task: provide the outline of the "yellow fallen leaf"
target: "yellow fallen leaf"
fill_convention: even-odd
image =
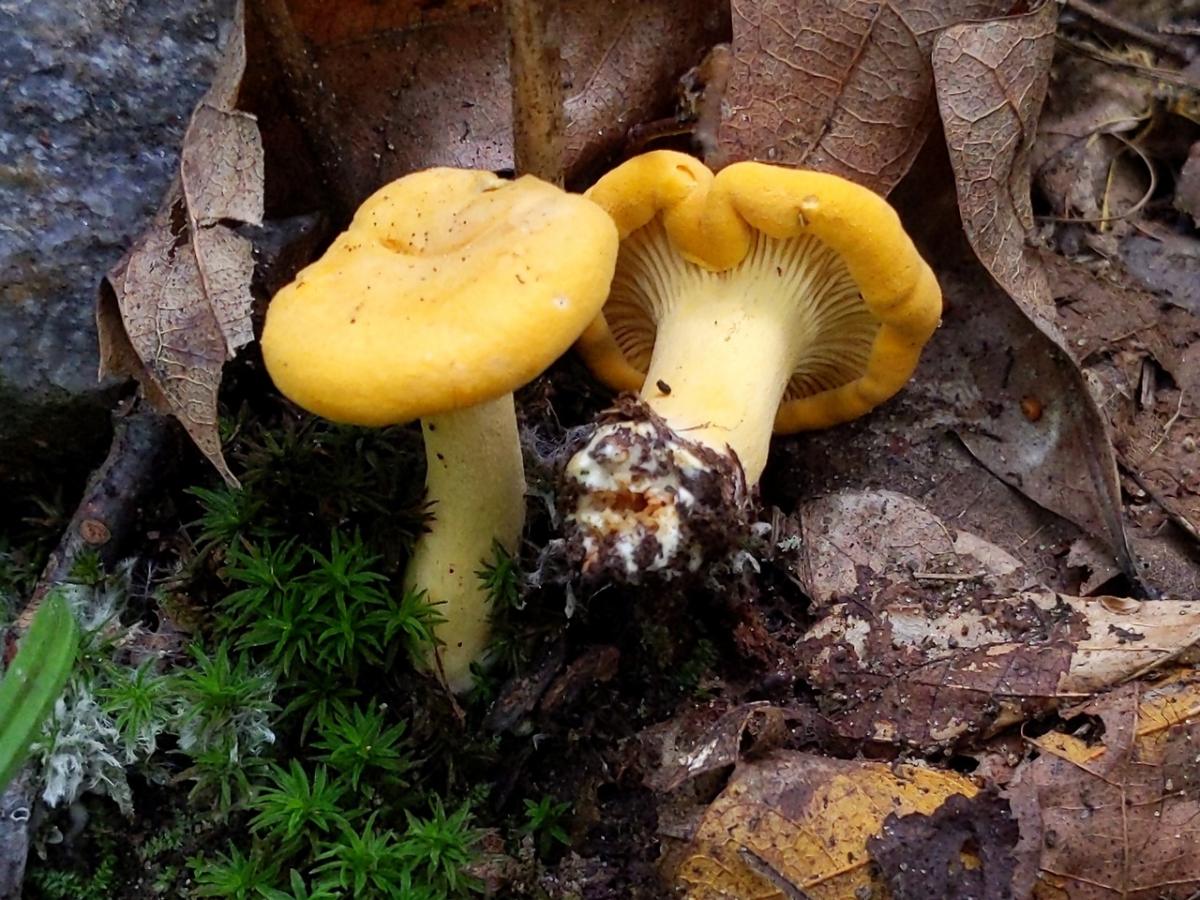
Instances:
[[[778,752],[761,760],[740,766],[721,795],[709,806],[676,875],[689,900],[732,898],[739,900],[772,900],[796,895],[795,888],[813,900],[842,900],[870,890],[873,885],[867,841],[878,833],[888,815],[931,814],[951,795],[975,796],[978,789],[972,781],[958,774],[911,765],[896,765],[860,760],[837,760],[793,752]]]

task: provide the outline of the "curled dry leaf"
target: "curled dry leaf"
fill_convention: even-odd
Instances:
[[[254,267],[252,244],[233,230],[232,223],[261,224],[263,211],[263,150],[254,118],[234,108],[245,63],[240,12],[216,80],[194,113],[184,138],[180,174],[149,228],[108,276],[110,290],[102,289],[96,312],[101,344],[101,374],[132,375],[141,381],[146,396],[159,410],[173,414],[227,481],[237,483],[222,457],[217,425],[217,401],[223,364],[252,339],[250,285]]]
[[[1058,6],[1044,1],[1039,9],[1024,16],[960,25],[946,29],[935,39],[932,58],[937,98],[957,185],[959,205],[966,235],[982,263],[1040,329],[1053,336],[1058,332],[1048,286],[1034,251],[1025,241],[1034,224],[1030,194],[1030,153],[1036,139],[1038,115],[1045,97],[1053,54]]]
[[[966,418],[956,430],[966,447],[989,471],[1042,506],[1070,520],[1108,545],[1123,572],[1138,584],[1141,576],[1127,543],[1122,516],[1121,494],[1114,456],[1104,419],[1077,364],[1053,341],[1025,321],[1014,309],[995,309],[988,316],[1002,320],[1006,346],[996,348],[999,352],[975,368],[975,383],[981,394],[989,399],[985,416]]]
[[[1154,685],[1130,684],[1067,713],[1099,721],[1103,731],[1061,729],[1030,739],[1038,754],[1022,762],[1009,793],[1021,810],[1021,831],[1041,832],[1041,873],[1034,895],[1042,900],[1106,900],[1110,898],[1190,898],[1200,885],[1200,765],[1200,682],[1191,670]]]
[[[732,897],[761,899],[798,897],[829,900],[873,895],[884,888],[873,868],[867,841],[880,832],[888,815],[932,814],[951,796],[973,797],[978,793],[975,783],[961,775],[910,765],[890,765],[860,760],[841,760],[779,750],[763,759],[740,765],[724,790],[709,807],[675,876],[689,900],[713,900]]]
[[[788,712],[763,701],[737,705],[729,710],[699,710],[651,727],[639,735],[639,742],[649,758],[649,773],[644,780],[647,786],[659,792],[670,792],[690,779],[734,765],[747,756],[761,755],[782,745],[789,733],[788,720],[795,717]]]
[[[937,36],[932,56],[939,105],[955,179],[965,233],[977,257],[1040,332],[1028,331],[1009,347],[1009,364],[987,388],[989,394],[1008,397],[997,406],[986,431],[970,428],[959,433],[966,445],[994,474],[1110,545],[1123,571],[1137,583],[1140,576],[1125,537],[1116,467],[1105,426],[1059,327],[1045,271],[1027,239],[1034,223],[1030,195],[1030,155],[1037,133],[1038,115],[1045,97],[1053,53],[1057,3],[1047,2],[1024,16],[953,26]]]
[[[1009,0],[864,0],[783,2],[779,0],[733,0],[733,66],[726,94],[727,113],[718,134],[720,163],[749,158],[833,172],[887,194],[907,171],[932,125],[930,50],[937,30],[957,22],[1000,14],[1009,8]]]
[[[973,258],[944,261],[938,277],[948,300],[941,357],[932,364],[935,388],[954,412],[951,425],[973,456],[999,478],[1039,504],[1104,542],[1127,577],[1140,584],[1140,572],[1128,547],[1122,519],[1121,494],[1111,445],[1102,417],[1079,369],[1054,341],[1036,328]]]
[[[1044,591],[988,600],[909,597],[880,595],[873,603],[838,604],[810,630],[801,646],[812,658],[807,677],[818,691],[834,732],[844,737],[910,745],[926,749],[953,746],[977,735],[987,735],[1105,689],[1191,652],[1200,644],[1200,602],[1142,602],[1121,597],[1077,598]]]

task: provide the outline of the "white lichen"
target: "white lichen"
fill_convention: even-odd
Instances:
[[[74,682],[57,702],[40,739],[32,746],[33,756],[38,764],[43,785],[42,800],[51,807],[72,803],[85,792],[93,792],[111,797],[125,815],[133,814],[132,797],[125,771],[123,742],[116,724],[84,684]]]

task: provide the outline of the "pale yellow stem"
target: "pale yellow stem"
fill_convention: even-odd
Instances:
[[[758,300],[744,304],[726,295],[725,284],[712,280],[704,290],[671,307],[659,322],[653,355],[640,397],[680,436],[723,452],[734,450],[744,470],[748,487],[756,484],[765,466],[776,413],[801,349],[793,303]]]
[[[452,691],[459,693],[471,687],[470,663],[482,660],[490,637],[490,599],[477,574],[492,558],[495,541],[515,556],[524,522],[525,481],[513,397],[509,395],[458,411],[422,420],[428,471],[426,485],[434,519],[431,529],[418,542],[405,575],[405,587],[423,589],[446,621],[437,627],[439,667],[430,663]]]

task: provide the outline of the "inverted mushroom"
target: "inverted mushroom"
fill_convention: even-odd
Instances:
[[[446,620],[435,628],[440,646],[429,663],[452,691],[471,687],[470,663],[481,659],[488,640],[489,598],[476,573],[492,558],[496,542],[515,555],[524,520],[524,477],[512,392],[533,379],[570,347],[603,304],[616,260],[617,236],[611,219],[592,202],[529,176],[509,182],[487,172],[441,168],[402,177],[371,196],[328,250],[276,295],[269,309],[261,344],[265,363],[278,389],[301,407],[336,422],[379,427],[421,419],[427,460],[427,492],[435,521],[418,542],[405,575],[405,587],[424,590]]]
[[[712,551],[729,547],[767,460],[771,434],[826,427],[857,418],[896,393],[913,373],[922,348],[940,321],[941,295],[935,278],[886,201],[868,189],[832,175],[749,162],[732,164],[715,175],[697,159],[674,151],[656,151],[632,159],[604,176],[586,195],[611,214],[622,236],[616,274],[604,309],[577,344],[593,373],[615,389],[638,392],[640,401],[608,414],[567,467],[565,501],[585,574],[635,581],[646,571],[695,571]]]

